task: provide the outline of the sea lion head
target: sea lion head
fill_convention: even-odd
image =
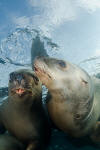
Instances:
[[[38,78],[33,71],[31,71],[27,69],[20,69],[22,70],[18,70],[10,73],[9,78],[9,95],[18,97],[22,97],[20,98],[27,96],[25,95],[30,96],[35,96],[33,95],[38,93],[38,90],[41,90],[41,84]]]
[[[35,60],[33,67],[34,67],[35,71],[36,74],[45,85],[51,89],[57,87],[68,87],[70,89],[79,89],[80,91],[80,86],[83,91],[86,87],[90,86],[91,82],[91,78],[90,77],[84,70],[79,67],[75,66],[77,65],[72,64],[67,61],[57,59],[53,58],[43,57],[37,57]],[[51,86],[52,84],[53,86],[53,87]]]

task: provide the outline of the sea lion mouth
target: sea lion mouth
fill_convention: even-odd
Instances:
[[[34,68],[35,72],[38,72],[38,68],[34,65]]]
[[[27,91],[23,88],[14,88],[10,91],[20,96],[21,96]]]
[[[50,73],[47,73],[46,68],[44,71],[44,68],[37,66],[39,65],[34,64],[34,69],[36,74],[39,75],[44,76],[42,75],[49,77],[49,79],[53,78],[48,74]]]
[[[42,72],[42,70],[36,66],[34,66],[34,71],[37,73]]]
[[[25,91],[25,89],[22,89],[20,88],[15,90],[16,94],[22,95]]]
[[[39,67],[36,65],[34,65],[34,69],[36,73],[44,73],[44,70],[43,70]]]
[[[40,61],[36,59],[33,65],[34,67],[35,72],[45,72],[45,65]]]

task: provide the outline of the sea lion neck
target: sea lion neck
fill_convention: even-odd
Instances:
[[[8,101],[9,105],[13,105],[13,107],[18,108],[24,109],[22,108],[30,109],[34,102],[34,97],[30,97],[32,96],[28,97],[24,98],[26,97],[19,97],[15,98],[17,97],[14,98],[13,96],[9,96],[11,97],[8,97]]]
[[[49,90],[48,95],[49,98],[47,98],[57,103],[63,102],[66,101],[66,96],[63,92],[63,90],[59,89],[51,89],[53,90]]]

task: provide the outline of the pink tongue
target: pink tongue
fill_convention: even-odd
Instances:
[[[16,92],[17,94],[21,94],[25,92],[24,91],[23,89],[17,89]]]

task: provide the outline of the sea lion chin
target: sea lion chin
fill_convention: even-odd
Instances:
[[[9,91],[8,97],[3,103],[0,107],[0,127],[4,127],[10,133],[14,136],[21,142],[24,144],[25,144],[27,150],[44,149],[47,143],[49,136],[49,128],[50,130],[48,123],[42,104],[42,85],[40,81],[33,71],[32,71],[25,69],[20,69],[22,70],[15,71],[11,73],[10,72],[9,83],[8,93]]]
[[[50,116],[52,120],[58,128],[59,128],[70,135],[74,137],[79,137],[92,134],[93,130],[94,129],[99,118],[100,114],[99,106],[100,104],[98,100],[98,93],[100,93],[100,90],[97,90],[96,86],[95,79],[94,79],[88,75],[89,74],[79,67],[67,61],[61,60],[55,58],[41,57],[37,57],[34,62],[33,67],[35,68],[35,72],[36,74],[44,85],[48,88],[49,94],[47,104],[48,111]]]

